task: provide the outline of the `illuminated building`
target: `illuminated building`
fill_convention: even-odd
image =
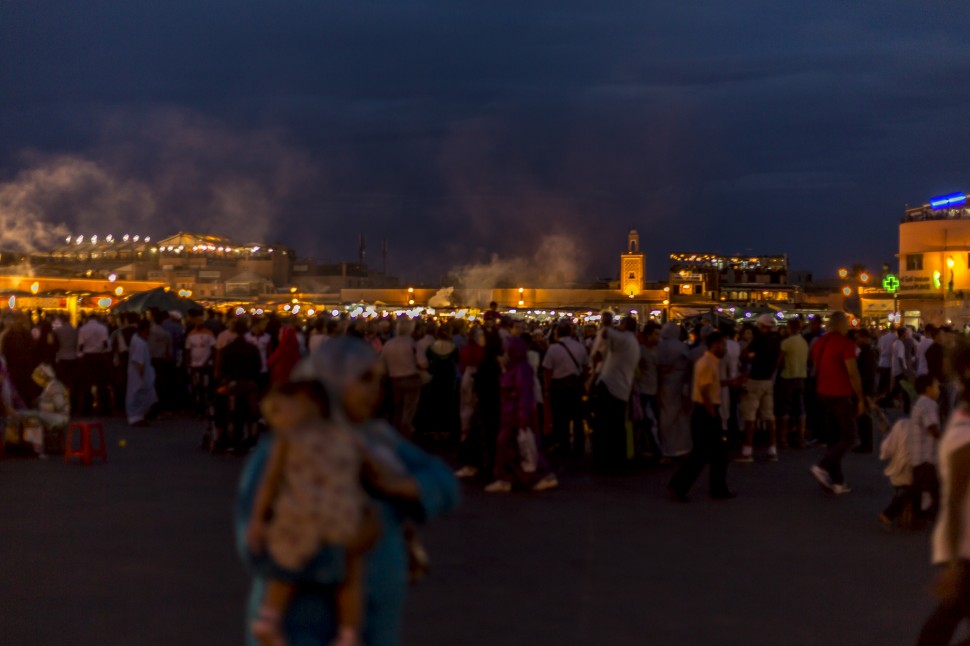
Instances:
[[[899,227],[899,240],[898,307],[904,324],[916,325],[952,323],[962,325],[970,320],[970,309],[966,300],[970,293],[970,208],[965,194],[955,193],[932,199],[922,206],[906,209]]]
[[[30,259],[35,272],[44,275],[99,277],[115,276],[124,280],[145,280],[167,284],[174,289],[192,291],[197,298],[219,298],[266,293],[289,284],[294,256],[291,250],[281,246],[262,243],[239,243],[225,237],[181,232],[159,240],[135,234],[96,236],[72,236],[61,246],[42,256],[36,255]]]
[[[724,256],[700,253],[675,253],[670,255],[670,266],[669,283],[672,303],[682,302],[709,303],[758,303],[782,305],[795,303],[799,290],[788,282],[788,261],[786,255],[758,256]]]

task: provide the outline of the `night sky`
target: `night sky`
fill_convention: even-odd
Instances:
[[[140,233],[156,236],[182,229],[291,244],[300,254],[335,260],[355,258],[357,233],[368,236],[368,260],[378,260],[381,237],[389,238],[391,272],[432,281],[459,266],[499,257],[529,268],[550,258],[565,260],[579,278],[614,275],[630,224],[640,229],[651,279],[661,278],[669,251],[789,253],[794,266],[827,276],[846,263],[880,264],[894,258],[901,210],[937,194],[970,189],[970,2],[718,1],[700,2],[516,0],[214,2],[0,0],[0,246],[43,246],[68,234]]]

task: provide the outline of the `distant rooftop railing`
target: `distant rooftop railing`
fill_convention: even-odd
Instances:
[[[906,210],[902,219],[902,223],[926,221],[970,219],[970,207],[966,206],[951,208],[933,209],[928,205],[920,207]]]

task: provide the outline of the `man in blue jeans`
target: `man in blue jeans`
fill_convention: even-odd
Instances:
[[[857,444],[856,420],[865,413],[867,404],[856,359],[856,346],[848,337],[849,325],[848,318],[844,312],[834,312],[830,318],[828,332],[812,346],[812,360],[815,367],[817,400],[820,411],[821,422],[827,436],[836,440],[819,463],[811,467],[811,473],[822,486],[836,494],[849,493],[842,470],[842,458]]]

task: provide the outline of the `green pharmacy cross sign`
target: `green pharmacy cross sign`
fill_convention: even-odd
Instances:
[[[887,274],[884,278],[882,282],[882,286],[886,292],[891,293],[895,293],[898,291],[900,284],[899,280],[896,276],[892,274]]]

